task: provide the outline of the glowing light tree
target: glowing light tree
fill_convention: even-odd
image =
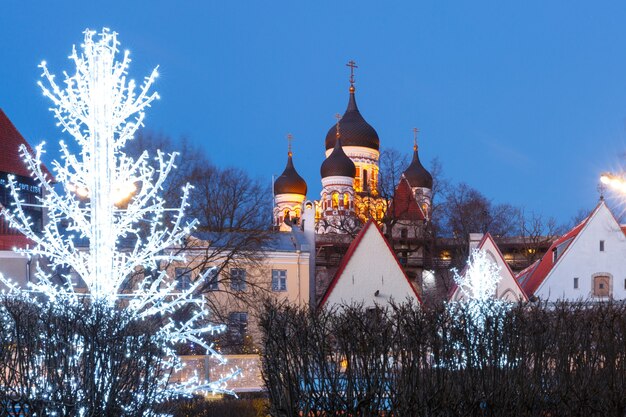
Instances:
[[[500,267],[489,259],[485,250],[473,249],[463,274],[459,274],[457,270],[453,270],[454,276],[454,280],[466,299],[475,303],[483,302],[494,298],[498,284],[501,279],[500,272]]]
[[[485,345],[486,341],[492,340],[499,335],[502,328],[502,321],[511,304],[495,299],[497,286],[501,279],[499,266],[489,259],[486,251],[478,249],[472,249],[466,268],[460,273],[453,268],[454,279],[463,295],[461,302],[449,304],[449,314],[455,319],[455,323],[464,331],[466,343],[460,343],[455,346],[456,354],[456,362],[446,365],[454,368],[461,369],[469,367],[482,367],[486,365],[505,366],[508,360],[501,358],[493,346]],[[491,337],[486,334],[492,333]]]
[[[208,312],[200,297],[194,296],[205,277],[200,277],[188,288],[180,289],[167,274],[161,264],[183,259],[169,251],[190,233],[196,221],[186,222],[184,215],[191,186],[184,186],[179,206],[169,209],[160,195],[164,182],[174,166],[175,154],[166,155],[157,150],[155,165],[150,163],[147,150],[136,161],[124,153],[124,147],[144,121],[144,111],[159,95],[150,90],[157,76],[156,68],[139,86],[127,74],[130,60],[127,50],[118,61],[119,45],[116,33],[104,29],[100,34],[87,30],[79,50],[74,47],[70,59],[75,67],[75,74],[64,73],[63,83],[58,83],[44,61],[41,66],[45,83],[39,82],[45,96],[55,105],[51,109],[60,126],[74,138],[79,150],[75,155],[66,143],[60,142],[61,161],[53,161],[54,186],[42,167],[43,144],[38,146],[33,155],[23,146],[21,153],[32,174],[44,190],[40,201],[48,220],[41,231],[37,230],[27,213],[28,205],[21,197],[16,183],[12,178],[8,184],[15,202],[12,208],[2,212],[12,225],[34,242],[34,247],[26,250],[27,254],[47,262],[37,267],[37,280],[26,289],[20,288],[8,279],[1,278],[12,294],[43,303],[56,303],[61,306],[84,303],[86,299],[100,311],[116,312],[123,308],[129,321],[160,320],[161,326],[156,335],[166,348],[166,365],[178,369],[182,366],[173,349],[177,343],[197,343],[219,359],[223,360],[203,336],[224,329],[208,323]],[[225,382],[237,373],[233,373],[212,381],[193,380],[174,385],[168,383],[168,374],[160,382],[159,400],[166,399],[177,393],[191,393],[198,390],[227,391]],[[53,271],[70,269],[78,276],[79,281],[63,274],[61,284]],[[172,315],[181,310],[186,312],[186,320],[173,320]],[[137,271],[160,271],[156,275],[147,273],[137,278]],[[79,245],[79,241],[89,243],[86,248]]]

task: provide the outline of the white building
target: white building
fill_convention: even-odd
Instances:
[[[602,199],[597,206],[587,218],[563,236],[555,241],[543,257],[518,275],[518,280],[529,297],[533,296],[543,300],[586,300],[626,299],[626,237],[622,228]]]
[[[351,244],[325,294],[320,303],[320,307],[331,307],[339,305],[362,304],[365,308],[388,304],[392,300],[397,302],[414,301],[419,304],[421,300],[416,290],[410,282],[393,251],[379,229],[374,222],[369,220]]]
[[[498,266],[499,270],[500,279],[497,284],[495,294],[492,296],[497,299],[512,302],[527,301],[528,299],[524,291],[519,284],[517,280],[491,235],[488,233],[484,235],[478,234],[470,234],[471,238],[480,236],[480,240],[476,239],[471,241],[470,245],[470,249],[476,248],[480,250],[485,251],[489,260]],[[450,301],[460,301],[464,299],[465,295],[457,285],[455,284],[451,290]],[[464,270],[461,274],[465,273]]]

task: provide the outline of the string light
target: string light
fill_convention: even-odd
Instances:
[[[31,154],[24,145],[19,149],[28,168],[43,190],[38,204],[45,209],[48,220],[39,231],[27,214],[29,206],[20,194],[16,179],[9,176],[9,188],[14,201],[12,209],[2,211],[11,225],[30,239],[35,245],[23,251],[29,256],[47,260],[48,265],[36,265],[36,280],[23,289],[8,278],[0,278],[13,295],[36,300],[34,294],[46,294],[48,300],[59,308],[82,301],[86,294],[68,277],[59,285],[50,271],[71,268],[85,285],[94,305],[106,306],[112,314],[123,303],[129,314],[129,321],[171,316],[175,312],[192,306],[194,312],[186,322],[168,320],[158,331],[167,353],[166,365],[178,370],[183,364],[174,352],[177,343],[196,343],[223,365],[227,362],[203,336],[224,331],[224,326],[207,325],[209,312],[204,302],[194,296],[212,271],[207,271],[186,289],[180,290],[162,267],[166,263],[184,261],[184,257],[171,252],[193,229],[196,221],[186,221],[184,214],[192,186],[184,185],[180,204],[174,208],[166,208],[163,198],[159,194],[168,175],[174,167],[175,154],[155,153],[156,168],[150,165],[147,150],[135,160],[123,152],[124,147],[144,122],[144,112],[159,95],[151,90],[157,75],[156,69],[137,87],[133,80],[127,80],[130,59],[128,50],[117,61],[118,47],[117,34],[104,28],[100,34],[87,29],[79,52],[74,46],[70,59],[77,69],[73,75],[65,74],[64,83],[58,85],[44,60],[41,64],[43,82],[38,82],[44,94],[54,105],[51,109],[60,127],[72,136],[81,150],[78,154],[72,153],[64,142],[60,142],[61,159],[52,163],[55,179],[62,187],[54,187],[42,165],[43,143]],[[177,394],[190,394],[200,390],[215,393],[229,392],[227,382],[238,374],[238,369],[209,382],[196,377],[173,384],[166,378],[160,381],[160,390],[155,399],[163,400]],[[122,291],[129,285],[129,277],[136,275],[137,269],[160,271],[155,276],[147,274],[133,282],[131,293]],[[82,248],[76,239],[89,242],[87,248]]]

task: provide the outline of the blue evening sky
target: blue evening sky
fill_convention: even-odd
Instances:
[[[217,165],[236,165],[269,182],[272,174],[282,173],[286,159],[286,133],[294,133],[294,163],[309,185],[309,198],[317,199],[321,190],[319,168],[324,156],[324,137],[337,112],[344,113],[348,97],[348,60],[354,59],[359,66],[356,75],[357,99],[362,114],[379,133],[382,145],[411,153],[413,127],[420,127],[420,155],[425,163],[438,156],[448,178],[455,182],[464,181],[497,202],[509,202],[566,222],[582,208],[591,210],[598,200],[597,181],[600,172],[621,169],[626,142],[626,1],[591,2],[530,0],[517,2],[477,1],[264,1],[112,1],[90,2],[7,0],[0,11],[0,106],[33,145],[45,139],[52,149],[61,135],[47,109],[50,105],[35,86],[40,74],[37,64],[44,58],[55,73],[71,68],[67,59],[72,45],[81,43],[83,29],[109,27],[120,34],[121,47],[132,51],[131,75],[140,80],[158,63],[161,75],[156,86],[162,98],[147,112],[146,127],[175,137],[186,136],[204,149]]]

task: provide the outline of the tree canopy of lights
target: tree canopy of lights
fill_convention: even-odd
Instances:
[[[73,304],[89,299],[92,304],[111,311],[122,308],[128,313],[122,316],[137,321],[156,318],[162,322],[158,335],[168,349],[166,365],[176,369],[182,366],[173,349],[180,343],[197,343],[219,360],[225,360],[204,339],[204,335],[223,330],[223,326],[213,326],[208,321],[208,311],[196,291],[206,276],[201,276],[187,288],[181,289],[162,267],[164,263],[184,260],[170,250],[193,230],[195,221],[186,221],[184,214],[191,186],[183,187],[182,200],[172,209],[160,196],[164,182],[174,166],[175,155],[157,151],[152,164],[147,150],[135,160],[124,153],[124,146],[144,123],[144,110],[160,97],[151,90],[158,74],[156,69],[139,84],[127,76],[131,56],[127,50],[120,55],[117,33],[104,29],[99,33],[87,30],[80,48],[74,47],[69,58],[75,67],[73,73],[64,72],[63,82],[58,82],[44,61],[41,65],[43,81],[39,83],[45,96],[53,102],[52,111],[60,127],[74,139],[74,145],[60,141],[61,159],[52,163],[54,178],[48,177],[42,163],[43,143],[32,152],[22,145],[21,153],[27,166],[44,191],[39,202],[48,219],[39,231],[28,214],[28,204],[21,196],[15,179],[11,178],[8,184],[15,204],[2,212],[11,224],[33,242],[33,246],[25,250],[27,255],[43,261],[36,268],[36,278],[25,290],[6,278],[1,279],[9,288],[9,293],[48,303]],[[200,391],[227,392],[226,381],[236,375],[238,371],[233,372],[211,381],[202,381],[196,378],[179,384],[170,384],[166,375],[162,378],[159,398]],[[185,320],[173,320],[172,315],[184,310]],[[63,275],[60,281],[55,271],[74,271]],[[137,271],[158,271],[143,274]]]
[[[473,249],[468,260],[467,266],[460,275],[457,270],[453,270],[455,282],[466,299],[482,302],[491,299],[495,296],[498,283],[501,279],[500,272],[500,267],[488,258],[486,251],[477,249]]]

